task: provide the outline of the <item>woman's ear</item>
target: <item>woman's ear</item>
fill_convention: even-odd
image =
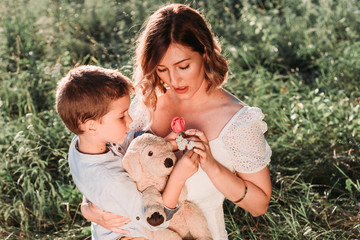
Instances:
[[[205,60],[207,52],[207,48],[205,46],[204,48],[204,53],[202,55],[203,59]]]

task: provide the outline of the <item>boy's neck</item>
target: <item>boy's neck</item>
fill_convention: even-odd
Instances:
[[[81,153],[88,154],[102,154],[107,152],[108,150],[105,143],[100,142],[95,139],[84,136],[79,135],[78,144],[78,149]]]

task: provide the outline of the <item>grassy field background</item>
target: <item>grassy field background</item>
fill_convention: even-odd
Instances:
[[[260,107],[266,115],[265,120],[268,124],[267,139],[273,151],[270,168],[273,186],[273,194],[268,213],[256,218],[228,202],[224,202],[227,228],[230,239],[359,239],[360,233],[360,106],[360,0],[242,0],[204,0],[200,1],[179,1],[201,10],[210,22],[212,29],[220,41],[230,65],[229,79],[225,87],[249,105]],[[158,0],[102,0],[1,0],[0,5],[0,232],[0,239],[90,239],[90,225],[81,215],[79,208],[81,195],[72,182],[67,163],[67,151],[72,135],[64,126],[54,110],[54,91],[57,81],[73,66],[81,64],[92,64],[119,69],[127,76],[132,77],[134,45],[138,32],[146,17],[166,2]]]

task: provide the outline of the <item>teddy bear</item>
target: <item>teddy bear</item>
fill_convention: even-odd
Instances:
[[[166,220],[166,215],[164,211],[164,206],[161,194],[165,187],[168,177],[173,169],[177,159],[172,150],[172,145],[163,138],[154,135],[149,133],[144,133],[133,140],[130,144],[123,159],[123,167],[134,181],[139,191],[142,192],[145,209],[145,217],[147,222],[152,226],[158,226]],[[178,202],[179,208],[170,221],[168,228],[151,231],[147,229],[143,229],[145,233],[150,240],[169,240],[192,239],[207,240],[212,239],[211,234],[208,228],[207,222],[200,209],[194,204],[186,200],[186,188],[184,187]]]

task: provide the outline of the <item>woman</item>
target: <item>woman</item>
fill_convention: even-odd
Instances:
[[[263,215],[267,210],[271,195],[271,183],[267,165],[270,161],[271,150],[263,136],[267,129],[266,123],[262,121],[264,116],[260,109],[248,106],[225,90],[221,86],[226,79],[228,70],[226,61],[220,54],[220,48],[203,16],[193,9],[185,5],[179,4],[171,4],[155,12],[149,19],[138,40],[136,55],[137,68],[135,74],[137,97],[133,102],[130,110],[134,122],[132,126],[132,130],[138,130],[148,127],[156,135],[165,137],[171,132],[170,123],[175,116],[183,117],[186,121],[187,135],[196,141],[194,151],[199,157],[186,164],[177,164],[169,179],[169,183],[176,184],[180,188],[185,184],[188,190],[188,199],[198,205],[207,219],[210,230],[214,239],[227,239],[222,206],[225,197],[255,216]],[[105,216],[121,222],[121,219],[110,214],[100,213],[89,205],[84,205],[81,210],[90,221],[100,222],[103,226],[111,227],[116,226],[110,221],[101,221]],[[167,189],[163,192],[164,204],[170,208],[175,207],[178,195]],[[196,173],[186,180],[182,179],[179,173],[196,168]],[[173,144],[175,139],[169,139]]]

